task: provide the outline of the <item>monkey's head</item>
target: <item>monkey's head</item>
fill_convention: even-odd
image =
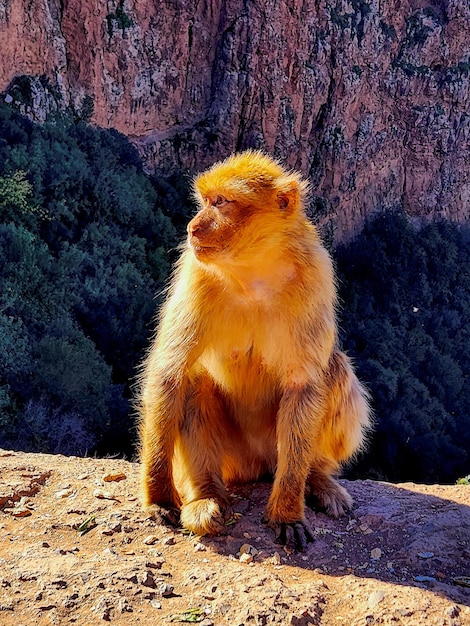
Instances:
[[[188,241],[198,261],[220,264],[228,261],[232,263],[251,261],[259,258],[274,246],[279,246],[284,234],[303,212],[303,199],[307,186],[298,173],[285,171],[276,161],[259,151],[248,150],[216,164],[194,180],[194,195],[199,208],[198,212],[188,225]]]

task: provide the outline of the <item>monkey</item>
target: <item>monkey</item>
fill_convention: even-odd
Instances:
[[[335,477],[343,464],[360,451],[372,421],[368,393],[358,379],[348,356],[338,348],[337,315],[337,291],[332,261],[304,210],[308,185],[298,172],[285,170],[280,163],[261,151],[247,150],[217,163],[193,180],[193,193],[199,210],[187,225],[187,237],[159,316],[157,332],[142,367],[138,399],[143,505],[160,520],[178,523],[198,535],[222,534],[232,514],[227,486],[240,481],[256,481],[268,473],[274,478],[263,521],[274,531],[276,541],[303,550],[313,537],[305,518],[305,506],[319,506],[335,518],[352,507],[352,498]]]

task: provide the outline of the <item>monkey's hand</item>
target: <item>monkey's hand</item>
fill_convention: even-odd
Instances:
[[[219,500],[215,498],[206,498],[193,501],[183,506],[181,513],[181,521],[184,527],[198,535],[214,535],[227,533],[227,521],[233,518],[233,513],[228,503]]]
[[[283,545],[291,549],[302,552],[306,551],[308,544],[313,542],[314,538],[312,533],[304,521],[289,522],[283,522],[271,521],[263,517],[262,523],[264,523],[274,531],[276,543]]]
[[[147,511],[150,517],[155,520],[158,524],[169,525],[177,527],[180,526],[180,513],[179,509],[173,507],[169,507],[163,506],[157,504],[153,504],[148,507]]]
[[[306,503],[312,510],[323,510],[329,515],[336,518],[343,515],[352,508],[353,500],[347,491],[337,481],[330,477],[318,478],[312,484],[307,486],[306,493]]]

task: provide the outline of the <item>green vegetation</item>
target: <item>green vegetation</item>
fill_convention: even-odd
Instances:
[[[100,130],[66,117],[52,120],[40,127],[2,103],[0,107],[0,445],[35,450],[75,453],[96,452],[132,452],[132,424],[129,387],[148,337],[155,308],[154,294],[161,291],[171,263],[167,252],[178,244],[175,227],[162,211],[168,203],[177,204],[178,192],[166,181],[152,181],[143,173],[138,155],[128,141],[116,132]]]
[[[150,179],[144,174],[136,151],[122,135],[88,126],[82,118],[58,117],[42,125],[35,124],[0,102],[0,446],[63,453],[132,453],[135,434],[134,417],[130,400],[137,367],[148,341],[158,300],[153,299],[163,287],[190,212],[187,184],[183,176]],[[470,386],[467,381],[470,370],[470,263],[468,255],[470,231],[443,222],[415,230],[401,214],[382,213],[368,224],[356,241],[333,252],[337,260],[342,302],[341,321],[343,346],[355,360],[359,376],[371,389],[377,425],[368,450],[351,469],[351,476],[367,476],[392,480],[454,481],[467,474],[470,458]],[[313,204],[326,215],[327,199],[316,197]],[[341,128],[331,131],[332,143],[341,141]]]
[[[354,469],[354,474],[394,480],[439,481],[453,482],[467,470],[470,459],[470,388],[468,377],[470,370],[470,263],[468,253],[470,232],[447,223],[435,223],[417,231],[409,224],[404,215],[383,213],[369,223],[355,242],[336,251],[341,282],[343,343],[347,351],[354,357],[359,375],[370,386],[376,417],[376,428],[368,452]]]

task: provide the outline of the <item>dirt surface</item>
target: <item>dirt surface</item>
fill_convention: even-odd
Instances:
[[[28,454],[0,450],[0,625],[5,626],[34,626],[73,624],[88,626],[106,621],[128,625],[197,622],[204,626],[295,625],[412,625],[470,626],[470,486],[394,485],[369,481],[344,482],[356,501],[350,516],[338,520],[307,510],[307,518],[315,538],[306,553],[292,553],[275,544],[272,531],[260,522],[270,487],[266,482],[236,487],[232,504],[240,515],[224,537],[200,538],[157,524],[142,512],[138,499],[138,465],[124,461]]]

